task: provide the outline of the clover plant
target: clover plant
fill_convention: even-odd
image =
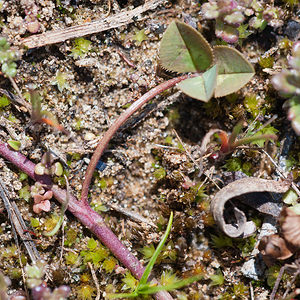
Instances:
[[[191,97],[205,102],[209,101],[213,96],[218,97],[222,97],[237,91],[247,83],[251,79],[254,74],[254,70],[251,64],[244,58],[240,52],[228,46],[216,46],[212,48],[200,33],[186,24],[178,21],[175,21],[170,24],[165,33],[161,42],[160,51],[160,62],[162,67],[167,70],[180,73],[188,72],[192,73],[191,77],[179,83],[177,87],[186,94]]]

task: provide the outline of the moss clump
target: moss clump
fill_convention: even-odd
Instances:
[[[93,299],[96,290],[95,287],[92,286],[88,284],[83,284],[78,287],[77,287],[75,291],[78,296],[78,299],[83,300],[88,300]]]
[[[274,64],[274,58],[271,56],[267,56],[265,57],[260,57],[258,62],[261,67],[264,68],[272,68]]]
[[[156,170],[155,170],[153,174],[156,179],[159,180],[160,180],[166,177],[166,170],[162,167],[160,167]]]

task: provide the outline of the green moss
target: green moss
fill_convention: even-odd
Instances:
[[[170,145],[174,144],[173,143],[173,138],[171,136],[167,136],[165,139],[165,144]]]
[[[144,258],[146,261],[150,260],[150,259],[153,255],[155,251],[155,248],[153,244],[150,244],[150,246],[145,246],[141,249],[138,251],[142,253]]]
[[[71,252],[70,252],[66,254],[65,257],[66,264],[70,265],[74,265],[78,263],[79,259],[79,254]]]
[[[68,80],[67,82],[68,76],[66,73],[63,73],[58,70],[56,73],[55,81],[54,79],[51,84],[54,85],[56,85],[59,91],[61,92],[65,89],[68,89],[69,87]]]
[[[5,96],[1,96],[0,99],[0,108],[2,108],[8,106],[10,104],[10,100],[4,95]]]
[[[227,236],[223,235],[218,236],[216,235],[211,235],[212,243],[212,247],[220,249],[220,248],[229,247],[233,248],[233,243],[231,238]]]
[[[271,56],[267,56],[265,57],[260,57],[258,62],[261,67],[264,68],[272,68],[274,64],[274,58]]]
[[[213,286],[219,285],[223,285],[224,281],[224,277],[220,269],[218,269],[216,274],[210,276],[211,283],[209,284]]]
[[[28,175],[26,173],[22,172],[20,172],[19,175],[19,180],[22,181],[26,180],[28,177]]]
[[[170,122],[175,122],[179,120],[180,118],[180,116],[178,108],[174,108],[170,110],[168,114],[168,118]]]
[[[66,232],[66,237],[64,243],[65,246],[69,247],[71,246],[76,242],[77,238],[77,230],[73,229],[74,228],[69,228]]]
[[[155,170],[153,174],[154,176],[157,180],[161,180],[161,179],[165,178],[166,174],[166,172],[164,168],[162,167],[158,168],[157,170]]]
[[[78,287],[77,287],[75,291],[78,296],[77,300],[78,299],[83,300],[89,300],[93,299],[96,289],[92,286],[87,284],[83,284]]]
[[[260,106],[259,99],[255,94],[249,94],[251,95],[247,95],[244,100],[244,105],[247,111],[251,113],[254,118],[258,115]]]
[[[83,57],[88,53],[90,49],[91,41],[87,40],[83,38],[76,38],[73,44],[74,46],[71,51],[71,57],[72,55],[74,59],[77,59],[79,57]]]
[[[104,246],[100,245],[93,250],[95,251],[88,250],[84,250],[80,252],[80,257],[81,255],[84,259],[84,262],[91,262],[95,265],[94,266],[98,268],[100,266],[100,262],[101,262],[109,256],[109,252]]]
[[[16,246],[14,245],[10,246],[9,246],[5,248],[1,251],[0,257],[8,259],[13,258],[17,258],[18,256],[18,250]]]
[[[240,240],[237,245],[237,246],[241,251],[242,253],[242,257],[246,257],[250,255],[251,255],[252,250],[253,250],[257,240],[255,236],[250,236],[249,238]]]
[[[55,213],[53,214],[51,214],[50,217],[46,218],[46,219],[43,225],[45,231],[48,232],[52,231],[56,225],[59,220],[59,216]]]
[[[143,30],[137,30],[135,34],[132,39],[135,41],[136,41],[136,45],[139,46],[140,46],[142,42],[148,39],[147,35],[145,33],[145,29],[141,29]]]
[[[82,123],[81,125],[82,121],[83,120],[77,119],[73,125],[74,129],[77,131],[79,131],[82,127]]]
[[[105,273],[111,273],[114,269],[117,263],[117,261],[114,257],[110,256],[110,257],[104,260],[102,264],[102,268],[107,272]]]
[[[39,227],[40,225],[39,219],[35,218],[30,218],[30,223],[33,228]]]
[[[239,283],[233,285],[233,295],[237,298],[245,298],[245,296],[248,300],[249,294],[249,287],[244,284],[243,282],[239,282]]]
[[[175,276],[177,275],[171,272],[173,271],[163,271],[162,276],[161,274],[160,284],[166,286],[166,285],[170,285],[176,283],[179,279]]]
[[[20,198],[25,200],[27,203],[31,197],[30,190],[29,186],[27,185],[25,186],[18,191],[19,196]]]
[[[87,246],[89,249],[89,250],[93,250],[98,246],[98,242],[92,238],[91,237],[88,241]]]
[[[126,272],[125,276],[122,280],[122,281],[124,284],[122,288],[122,290],[127,290],[134,291],[136,288],[138,284],[138,280],[134,278],[132,274],[130,272]]]

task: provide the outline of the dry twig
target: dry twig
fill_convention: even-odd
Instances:
[[[146,11],[155,9],[156,7],[164,2],[164,0],[151,0],[153,1],[148,1],[143,5],[139,6],[132,10],[128,11],[124,11],[109,17],[100,19],[92,22],[66,28],[58,30],[51,31],[31,36],[24,39],[20,42],[26,47],[31,48],[41,47],[46,45],[58,43],[63,42],[67,40],[105,31],[113,28],[117,28],[127,24],[131,23],[140,19],[140,15]]]

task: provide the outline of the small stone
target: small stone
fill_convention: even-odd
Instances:
[[[89,141],[91,141],[95,139],[96,137],[93,133],[89,132],[87,132],[84,137],[84,140]]]

